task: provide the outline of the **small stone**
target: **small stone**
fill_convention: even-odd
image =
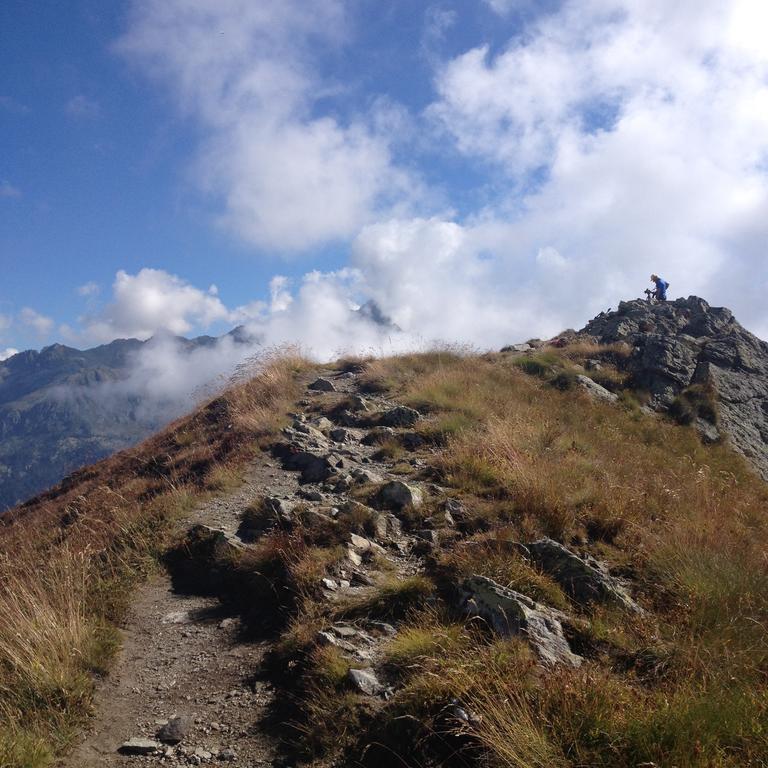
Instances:
[[[308,389],[315,391],[331,392],[335,392],[336,388],[333,383],[329,380],[323,377],[319,377],[309,385]]]
[[[349,405],[349,410],[353,412],[364,412],[369,410],[367,401],[362,397],[358,395],[354,395],[350,398]]]
[[[332,579],[328,578],[323,578],[321,581],[323,586],[327,589],[331,591],[336,591],[338,588],[337,582]]]
[[[350,435],[349,431],[343,427],[338,427],[340,428],[335,428],[330,431],[330,438],[335,442],[340,443],[344,443],[349,441]]]
[[[383,688],[372,669],[350,669],[347,677],[352,686],[361,693],[371,696],[377,695],[383,692]]]
[[[198,758],[202,761],[207,761],[211,760],[213,756],[212,753],[202,748],[196,748],[193,753],[193,756]]]
[[[156,741],[139,737],[133,737],[121,745],[118,750],[119,753],[129,755],[149,755],[154,754],[162,749],[162,745]]]
[[[352,548],[348,548],[347,553],[347,557],[350,562],[354,565],[358,567],[362,565],[362,557]]]
[[[218,753],[217,758],[218,760],[224,762],[234,762],[236,759],[236,753],[231,749],[227,748],[222,750]]]
[[[157,735],[158,739],[164,743],[174,745],[179,743],[184,740],[189,732],[192,724],[189,718],[185,716],[177,716],[172,718],[158,731]]]

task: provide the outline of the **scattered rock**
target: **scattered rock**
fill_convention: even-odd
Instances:
[[[465,580],[460,589],[460,608],[470,615],[482,617],[497,632],[503,636],[522,634],[526,637],[542,663],[549,666],[562,665],[579,668],[583,660],[571,651],[563,632],[561,621],[566,618],[564,614],[534,601],[522,594],[502,586],[488,578],[475,575]]]
[[[162,749],[162,745],[156,741],[139,737],[133,737],[121,745],[118,749],[119,753],[127,755],[151,755],[157,753]]]
[[[323,586],[323,587],[331,591],[335,591],[338,589],[338,585],[336,581],[332,579],[328,578],[324,578],[320,580]]]
[[[383,693],[384,689],[372,669],[350,669],[347,678],[353,688],[366,695],[375,696]]]
[[[606,402],[613,403],[618,400],[618,395],[610,391],[587,376],[578,373],[576,380],[593,399]]]
[[[636,612],[641,612],[640,608],[630,596],[622,584],[610,575],[606,567],[593,558],[583,559],[561,544],[549,538],[544,538],[526,545],[532,560],[543,570],[554,578],[568,594],[580,603],[595,602],[607,603]]]
[[[379,415],[378,422],[380,426],[397,427],[411,427],[421,418],[421,414],[415,409],[404,406],[397,406]]]
[[[401,481],[397,480],[386,483],[379,489],[373,500],[374,506],[383,509],[391,509],[400,510],[408,507],[419,508],[422,504],[422,494],[420,490]]]
[[[314,391],[331,392],[335,392],[336,388],[334,384],[328,379],[321,377],[319,377],[308,386],[309,389]]]
[[[236,760],[237,756],[235,752],[231,749],[227,748],[220,750],[216,758],[220,761],[225,762],[233,762]]]
[[[437,531],[432,529],[421,529],[416,532],[416,535],[421,539],[435,546],[439,546],[439,535]]]
[[[348,430],[343,427],[332,429],[329,434],[331,439],[335,442],[340,443],[347,443],[350,439],[350,434]]]
[[[367,412],[369,409],[368,402],[362,397],[358,395],[353,395],[350,399],[348,409],[353,412]]]
[[[316,483],[324,481],[334,473],[334,469],[327,455],[322,455],[308,451],[300,450],[289,451],[282,457],[283,467],[289,470],[301,472],[301,483]]]
[[[503,353],[521,353],[529,351],[535,348],[525,341],[524,343],[518,343],[502,347],[500,351]]]
[[[162,742],[166,744],[174,745],[178,744],[184,740],[188,734],[192,726],[192,721],[187,716],[177,716],[170,719],[157,733],[157,738]]]
[[[361,442],[365,445],[370,446],[375,445],[379,445],[386,442],[395,436],[395,431],[390,427],[377,427],[372,429],[362,438]]]

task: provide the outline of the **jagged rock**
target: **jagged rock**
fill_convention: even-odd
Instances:
[[[334,428],[334,423],[324,416],[319,416],[310,420],[310,425],[325,436],[327,434]]]
[[[397,427],[411,427],[421,418],[421,414],[414,409],[404,406],[397,406],[379,415],[378,422],[380,426]]]
[[[362,439],[361,442],[365,445],[369,446],[382,444],[393,438],[395,435],[394,429],[390,427],[379,427],[371,429]]]
[[[382,477],[376,473],[366,469],[359,468],[352,471],[351,474],[356,484],[374,483],[378,483],[382,482]]]
[[[731,445],[752,461],[764,478],[768,480],[768,344],[742,328],[728,309],[711,307],[702,298],[692,297],[654,305],[640,300],[621,302],[616,312],[600,313],[579,334],[601,343],[625,342],[633,352],[625,359],[620,357],[616,363],[630,373],[635,386],[650,392],[653,405],[658,409],[668,409],[692,384],[711,388],[716,398],[719,431],[727,434]],[[697,412],[696,416],[712,424],[712,416]],[[714,439],[714,431],[706,430],[705,439]]]
[[[336,581],[332,579],[328,578],[324,578],[320,580],[323,586],[323,587],[331,591],[335,591],[338,589],[338,585]]]
[[[348,680],[354,689],[362,693],[371,696],[375,696],[383,693],[384,689],[372,669],[350,669],[348,673]]]
[[[525,342],[524,343],[520,343],[509,345],[502,347],[500,351],[503,353],[510,353],[508,352],[521,353],[526,352],[532,350],[533,348],[529,343]]]
[[[585,603],[594,601],[610,604],[636,612],[642,611],[620,582],[610,575],[606,567],[593,558],[583,559],[561,544],[549,538],[544,538],[526,545],[531,559],[543,570],[554,578],[566,592],[579,602]]]
[[[340,443],[347,443],[350,439],[350,435],[349,431],[345,428],[341,427],[332,429],[329,434],[331,439],[335,442]]]
[[[306,500],[316,502],[322,502],[324,498],[322,493],[316,489],[310,489],[300,488],[295,494]]]
[[[363,560],[361,555],[352,547],[348,547],[346,555],[348,560],[354,565],[358,567],[362,565]]]
[[[465,580],[460,589],[460,608],[470,615],[482,617],[496,632],[503,636],[523,634],[543,664],[551,666],[560,664],[578,668],[583,660],[571,651],[563,632],[561,621],[567,618],[560,612],[536,602],[522,594],[502,586],[487,577],[475,575]]]
[[[707,444],[712,444],[718,442],[721,438],[721,434],[716,426],[702,418],[696,418],[694,425],[703,442]]]
[[[317,428],[309,424],[298,421],[294,421],[291,428],[295,432],[307,435],[315,439],[318,443],[322,443],[325,439],[325,435]],[[286,429],[283,433],[290,437],[293,436]]]
[[[192,723],[191,719],[185,716],[177,716],[172,718],[164,725],[160,729],[157,734],[157,738],[163,743],[173,745],[180,743],[185,739],[191,729]]]
[[[346,427],[352,427],[357,426],[360,422],[359,417],[347,409],[334,413],[334,419],[336,423]]]
[[[323,377],[319,377],[308,386],[309,389],[314,391],[331,392],[335,392],[336,388],[334,384],[329,380]]]
[[[593,399],[611,403],[617,402],[619,396],[610,391],[587,376],[580,374],[575,377],[579,384]]]
[[[419,508],[422,503],[422,494],[420,490],[403,482],[399,481],[391,481],[383,485],[379,490],[373,500],[374,506],[383,509],[394,509],[399,510],[408,507]]]
[[[288,452],[283,458],[283,468],[301,472],[301,482],[305,484],[322,482],[330,477],[334,473],[334,469],[327,455],[322,455],[308,451],[300,451]]]
[[[587,359],[584,365],[585,369],[591,371],[598,371],[602,370],[603,366],[599,360],[593,359]]]
[[[358,395],[353,395],[349,401],[349,410],[353,412],[365,412],[369,410],[368,403],[364,398]]]
[[[387,541],[399,538],[402,534],[402,526],[400,520],[392,514],[374,513],[372,517],[375,537],[381,541]]]
[[[234,762],[237,757],[235,751],[229,748],[218,751],[217,759],[222,762]]]
[[[151,755],[157,753],[162,749],[162,745],[156,741],[139,737],[133,737],[121,745],[118,749],[119,753],[127,755]]]
[[[446,518],[446,522],[449,515],[453,523],[447,523],[452,526],[457,521],[465,520],[468,516],[467,510],[463,503],[457,499],[449,498],[444,502],[443,507]]]
[[[351,533],[349,537],[349,545],[356,551],[360,553],[384,554],[384,551],[382,547],[374,542],[366,538],[353,533]]]

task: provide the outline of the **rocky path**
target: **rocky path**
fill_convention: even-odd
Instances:
[[[155,575],[138,593],[124,636],[124,646],[114,671],[97,692],[96,718],[63,767],[127,766],[140,764],[191,765],[225,763],[247,766],[278,765],[272,741],[261,725],[275,695],[268,684],[255,681],[270,643],[244,639],[237,615],[229,615],[216,598],[175,594],[168,573]],[[255,500],[269,498],[277,511],[288,516],[297,504],[314,509],[319,516],[333,516],[350,501],[348,491],[356,484],[379,484],[394,496],[384,508],[410,504],[422,492],[391,474],[391,464],[373,458],[382,439],[405,432],[419,415],[380,398],[364,400],[358,395],[355,375],[338,373],[316,384],[309,378],[307,396],[297,404],[292,426],[284,430],[284,453],[276,459],[263,454],[246,472],[243,484],[235,491],[204,503],[179,524],[181,530],[200,524],[222,532],[238,547],[249,546],[241,541],[243,510]],[[390,573],[403,577],[420,570],[419,560],[412,553],[416,537],[403,534],[397,516],[383,511],[376,522],[387,549],[369,538],[352,536],[348,545],[348,560],[323,582],[324,596],[330,601],[363,594],[371,587],[370,564],[374,556],[388,560]],[[385,624],[374,622],[368,627],[335,627],[326,638],[360,661],[359,689],[376,689],[379,684],[368,666],[380,641],[395,630]],[[331,409],[338,402],[354,410],[341,409],[332,422],[318,412]],[[376,421],[361,415],[370,412],[384,415]],[[414,472],[420,468],[420,459],[410,458]]]

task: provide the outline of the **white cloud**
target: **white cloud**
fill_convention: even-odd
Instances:
[[[113,286],[112,300],[96,316],[87,316],[82,319],[85,337],[93,341],[107,341],[121,337],[147,339],[162,330],[182,336],[197,327],[207,328],[217,321],[230,321],[230,313],[213,291],[203,291],[192,286],[180,278],[161,270],[144,268],[134,276],[122,270],[117,273]]]
[[[101,111],[100,105],[94,100],[82,94],[78,94],[70,99],[65,106],[65,112],[70,117],[78,119],[87,119],[99,117]]]
[[[185,0],[145,0],[134,3],[130,28],[116,48],[170,88],[184,109],[203,124],[209,137],[203,143],[196,169],[197,184],[225,201],[221,221],[250,244],[284,250],[300,250],[316,244],[350,236],[376,212],[408,199],[417,185],[393,164],[388,141],[364,115],[345,121],[334,115],[316,114],[317,101],[329,92],[319,77],[313,47],[340,45],[345,33],[345,4],[340,0],[318,0],[310,10],[300,0],[221,0],[191,4]]]
[[[21,322],[33,330],[37,334],[42,337],[48,335],[54,326],[54,322],[51,318],[44,315],[29,307],[25,307],[21,311],[19,315]]]
[[[427,113],[462,153],[506,174],[507,199],[469,220],[497,239],[499,248],[532,254],[551,246],[570,264],[568,292],[555,285],[533,285],[533,291],[555,290],[575,318],[639,292],[650,271],[662,273],[672,282],[672,293],[701,293],[713,301],[734,305],[747,324],[768,327],[768,315],[759,296],[764,293],[765,251],[768,228],[768,50],[758,39],[768,20],[765,4],[751,0],[668,3],[657,0],[588,0],[564,3],[559,12],[537,19],[495,56],[487,46],[472,49],[446,63],[437,74],[438,99]]]
[[[0,349],[0,362],[4,361],[8,359],[19,352],[19,350],[11,347],[8,347],[4,349]]]
[[[97,295],[100,291],[99,285],[95,281],[90,281],[78,287],[77,290],[78,295],[85,297]]]
[[[21,190],[17,187],[13,185],[7,180],[0,180],[0,198],[17,198],[21,196]]]

